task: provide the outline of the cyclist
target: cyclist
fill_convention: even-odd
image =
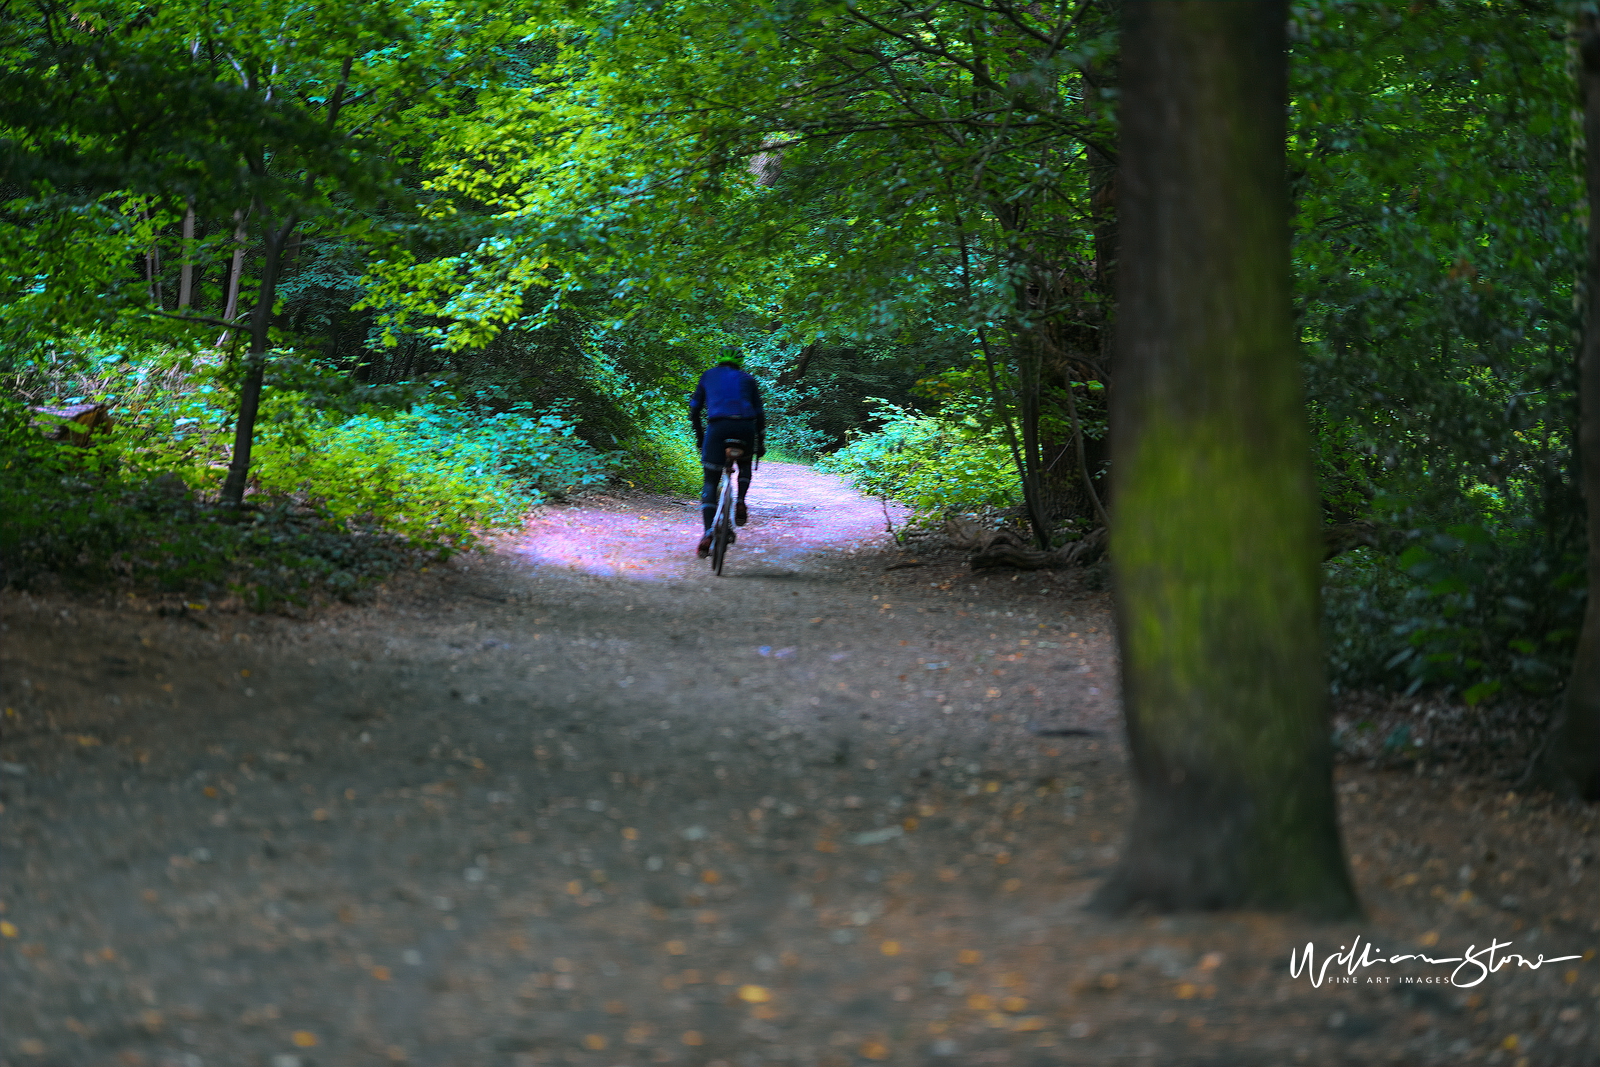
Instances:
[[[704,533],[697,546],[697,556],[704,557],[709,554],[721,472],[725,464],[724,451],[730,439],[743,442],[745,452],[737,461],[737,502],[734,524],[741,526],[748,520],[745,498],[751,479],[753,457],[764,455],[765,415],[759,388],[754,378],[743,370],[738,355],[729,355],[703,373],[690,400],[690,417],[698,446],[701,450],[704,476],[701,498]]]

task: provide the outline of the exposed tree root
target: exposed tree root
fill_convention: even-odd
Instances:
[[[1098,528],[1076,541],[1049,552],[1030,548],[1022,535],[1007,529],[985,530],[969,520],[951,519],[946,522],[946,531],[952,544],[956,547],[975,551],[970,564],[973,570],[1008,568],[1023,570],[1057,569],[1088,564],[1103,556],[1108,541],[1105,527]]]

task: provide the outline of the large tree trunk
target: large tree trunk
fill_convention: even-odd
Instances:
[[[1578,470],[1586,506],[1588,549],[1587,563],[1588,595],[1584,620],[1563,702],[1536,771],[1543,783],[1564,794],[1600,801],[1600,19],[1590,13],[1581,21],[1581,88],[1583,98],[1589,228],[1588,232],[1587,307],[1579,357],[1579,399]]]
[[[1337,916],[1358,912],[1337,827],[1318,597],[1318,516],[1292,322],[1285,154],[1285,0],[1130,0],[1125,9],[1122,73],[1119,290],[1112,453],[1116,484],[1112,545],[1126,714],[1139,802],[1122,862],[1095,899],[1106,910],[1259,907]]]

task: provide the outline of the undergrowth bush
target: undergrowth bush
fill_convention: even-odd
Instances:
[[[182,463],[162,473],[158,462],[128,463],[115,446],[74,447],[44,440],[17,404],[0,405],[0,447],[7,457],[0,465],[0,506],[6,517],[0,528],[0,581],[27,589],[59,580],[80,591],[122,589],[183,594],[206,601],[232,597],[257,610],[307,602],[320,594],[345,596],[407,564],[441,554],[442,546],[421,545],[374,522],[342,522],[321,509],[299,505],[287,497],[255,497],[250,508],[236,513],[203,503],[180,473]]]
[[[265,407],[274,428],[257,445],[252,474],[262,489],[271,494],[294,494],[316,503],[333,518],[343,520],[369,515],[386,529],[422,546],[469,543],[475,529],[512,523],[536,503],[606,480],[610,459],[573,436],[573,423],[558,411],[535,412],[526,403],[492,414],[440,403],[423,403],[408,412],[360,415],[346,419],[302,410],[293,395],[277,394]]]
[[[1412,531],[1410,546],[1395,556],[1362,547],[1325,565],[1324,603],[1331,678],[1336,688],[1373,687],[1413,692],[1425,688],[1454,692],[1473,705],[1506,690],[1549,695],[1565,682],[1585,604],[1582,557],[1525,523],[1461,523],[1442,529]]]
[[[914,509],[913,523],[923,524],[941,519],[950,512],[1012,507],[1022,499],[1020,485],[1005,444],[998,435],[981,429],[970,421],[926,415],[882,401],[874,411],[883,422],[877,431],[856,436],[843,448],[821,459],[816,467],[843,475],[860,491],[900,501]]]
[[[329,406],[327,397],[308,390],[272,389],[262,407],[247,505],[237,512],[211,503],[226,471],[232,390],[220,368],[192,367],[141,386],[138,366],[124,362],[80,388],[112,403],[116,429],[85,448],[47,439],[33,413],[17,400],[0,401],[0,560],[0,582],[25,587],[58,580],[79,588],[123,587],[211,598],[235,597],[257,610],[306,602],[322,595],[346,596],[403,567],[469,548],[484,529],[512,523],[532,505],[605,480],[613,459],[574,437],[573,421],[557,408],[537,411],[525,404],[494,414],[443,395],[405,410]]]
[[[664,492],[697,495],[701,484],[702,472],[700,453],[695,446],[686,411],[677,418],[657,408],[646,411],[636,411],[634,433],[618,438],[614,464],[616,476],[634,487]]]

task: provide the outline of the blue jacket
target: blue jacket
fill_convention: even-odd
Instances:
[[[692,422],[698,431],[702,424],[702,419],[755,419],[759,429],[764,431],[765,415],[758,385],[753,377],[735,365],[725,363],[714,366],[703,373],[690,401],[690,413]]]

